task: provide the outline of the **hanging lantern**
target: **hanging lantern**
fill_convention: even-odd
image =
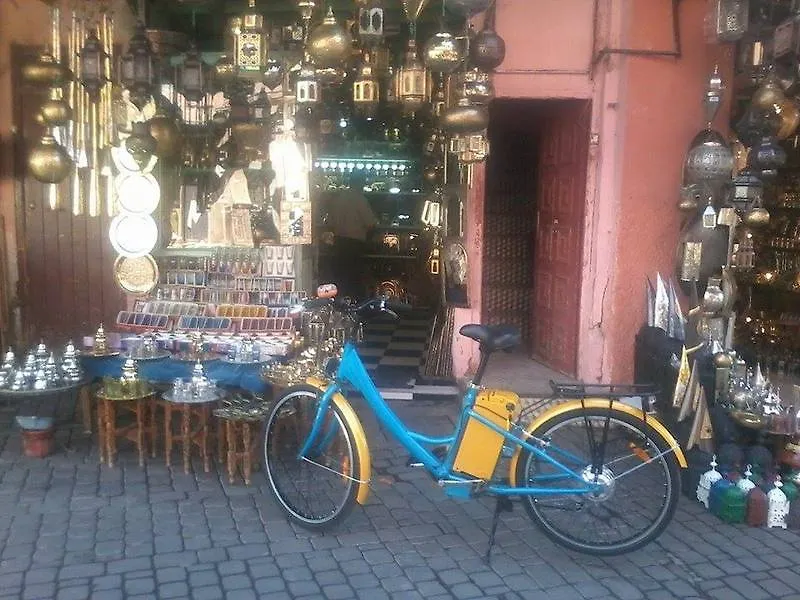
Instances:
[[[751,98],[751,105],[754,107],[772,110],[776,105],[779,105],[786,100],[786,96],[778,79],[773,73],[767,77],[763,83],[753,94]]]
[[[266,92],[262,90],[249,105],[249,120],[259,125],[265,125],[270,119],[270,104],[268,96]]]
[[[455,135],[476,133],[485,130],[488,125],[489,116],[486,107],[474,104],[467,98],[461,97],[456,105],[446,110],[440,119],[441,127],[449,133]]]
[[[307,57],[301,65],[299,75],[295,85],[295,99],[297,103],[307,105],[319,102],[319,83],[316,77],[316,71],[312,62]]]
[[[309,36],[307,46],[307,51],[318,67],[323,68],[340,66],[348,55],[351,48],[351,40],[347,31],[336,22],[332,8],[329,7],[328,12],[323,22],[314,29]]]
[[[156,153],[158,145],[157,141],[152,135],[150,131],[149,123],[143,122],[136,122],[132,124],[131,134],[125,141],[125,148],[131,155],[139,167],[142,169],[150,162],[152,156]]]
[[[431,112],[434,118],[439,120],[447,108],[446,80],[444,74],[439,74],[438,79],[435,85],[435,90],[431,99]]]
[[[31,148],[27,162],[30,173],[37,180],[43,183],[58,183],[64,180],[72,169],[73,162],[66,150],[57,142],[50,131],[47,131],[38,143]]]
[[[298,0],[297,5],[301,15],[302,19],[307,22],[311,19],[316,4],[314,0]]]
[[[486,105],[494,98],[494,89],[490,73],[475,68],[462,72],[457,75],[457,84],[459,87],[459,93],[470,100],[473,104]]]
[[[204,98],[206,94],[206,69],[194,42],[192,42],[184,58],[183,62],[177,70],[176,83],[177,90],[189,101],[198,102]]]
[[[370,54],[365,52],[363,60],[359,68],[357,77],[353,84],[353,100],[355,111],[368,117],[373,117],[378,107],[380,96],[380,88],[378,80],[375,75],[374,67],[370,62]]]
[[[236,69],[233,61],[229,55],[222,55],[214,66],[214,86],[216,91],[223,91],[229,88],[229,86],[236,80]]]
[[[763,196],[763,182],[749,169],[744,169],[733,177],[729,198],[730,204],[739,211],[745,210],[746,208],[755,204],[760,204]]]
[[[100,91],[106,83],[106,64],[108,60],[108,55],[105,51],[102,43],[99,38],[95,29],[92,29],[80,51],[80,81],[92,101],[96,101],[99,99]]]
[[[459,134],[455,135],[450,138],[450,152],[456,155],[460,163],[465,164],[471,164],[484,161],[487,157],[489,153],[489,142],[485,131],[481,132],[468,134]]]
[[[504,39],[494,31],[495,11],[494,5],[486,16],[483,29],[477,33],[470,43],[469,51],[471,64],[486,71],[491,71],[498,67],[504,60],[506,51]]]
[[[262,74],[262,80],[266,87],[272,90],[276,88],[283,83],[284,74],[284,70],[282,62],[275,59],[269,58],[267,62],[266,66]]]
[[[714,23],[716,39],[720,42],[733,42],[742,38],[747,31],[749,20],[749,0],[715,0],[712,7],[712,23]]]
[[[316,68],[316,78],[321,86],[337,86],[343,83],[347,74],[344,68],[338,67],[328,67],[324,68]]]
[[[150,134],[156,141],[156,146],[153,153],[160,158],[167,160],[179,157],[183,146],[183,137],[177,123],[176,119],[166,113],[163,106],[159,105],[155,116],[151,118],[148,122]]]
[[[759,143],[752,148],[749,157],[749,166],[754,170],[760,172],[761,179],[771,179],[777,176],[779,168],[783,167],[786,162],[787,156],[785,151],[778,142],[776,138],[771,136],[764,136]]]
[[[730,179],[733,167],[733,154],[721,134],[711,129],[707,129],[702,131],[695,137],[690,146],[685,163],[685,172],[688,183],[693,183],[705,181],[712,183],[720,183]]]
[[[417,56],[416,44],[413,38],[409,40],[405,63],[398,69],[396,92],[398,100],[407,111],[414,112],[423,106],[428,99],[430,94],[429,78],[427,70]]]
[[[384,39],[385,9],[382,0],[367,0],[359,6],[358,15],[358,34],[362,44],[368,46],[379,44]]]
[[[451,73],[459,68],[464,59],[464,54],[462,45],[449,32],[441,31],[436,33],[429,39],[424,48],[425,64],[432,72],[447,73]]]
[[[141,23],[136,27],[136,32],[129,44],[128,53],[122,57],[121,66],[121,83],[130,92],[132,101],[140,108],[145,104],[151,95],[154,82],[154,59],[151,46],[146,36],[144,27]]]
[[[234,17],[231,22],[230,29],[233,35],[233,62],[238,76],[248,79],[259,79],[267,62],[268,46],[268,35],[263,16],[255,11],[255,0],[248,0],[248,12],[240,16]]]

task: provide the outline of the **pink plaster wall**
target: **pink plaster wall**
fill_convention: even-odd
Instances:
[[[593,109],[587,192],[577,376],[586,381],[631,380],[634,337],[644,319],[644,277],[658,270],[670,274],[680,220],[676,205],[683,159],[688,143],[702,124],[700,116],[704,85],[715,62],[719,61],[728,80],[732,67],[732,51],[705,44],[703,37],[704,0],[682,0],[679,11],[684,55],[680,59],[610,55],[591,73],[592,41],[595,47],[669,49],[672,41],[669,0],[540,0],[533,2],[498,0],[497,31],[507,40],[508,56],[494,78],[498,98],[591,98]],[[481,319],[481,245],[484,201],[483,166],[476,166],[468,195],[466,227],[470,257],[470,308],[455,310],[456,332],[461,324]],[[453,339],[454,373],[461,378],[476,368],[478,356],[474,342]]]
[[[615,276],[611,290],[612,308],[608,315],[609,342],[607,352],[611,359],[610,379],[624,381],[632,379],[634,337],[646,318],[644,283],[646,277],[654,278],[656,271],[672,277],[681,216],[676,207],[685,153],[692,138],[704,125],[702,101],[708,77],[716,63],[720,64],[724,80],[730,85],[733,66],[732,48],[706,44],[702,25],[707,3],[702,0],[684,0],[680,5],[680,30],[682,42],[682,57],[676,61],[642,57],[628,58],[625,99],[620,109],[625,115],[621,164],[621,182]],[[632,20],[637,26],[631,29],[630,44],[634,47],[650,47],[671,41],[657,38],[670,14],[662,9],[667,2],[635,2],[631,2]],[[717,118],[717,127],[725,131],[728,106],[723,106]]]

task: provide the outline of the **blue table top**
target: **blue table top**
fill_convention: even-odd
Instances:
[[[212,380],[216,380],[219,386],[240,388],[255,394],[263,394],[270,385],[261,379],[262,364],[238,364],[219,360],[202,362],[207,377]],[[167,358],[157,360],[137,361],[139,375],[142,379],[155,383],[171,384],[176,378],[190,378],[195,363]],[[97,357],[84,355],[81,359],[82,366],[88,378],[120,377],[125,358],[121,356]]]

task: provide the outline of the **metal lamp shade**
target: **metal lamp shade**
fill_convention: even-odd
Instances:
[[[713,183],[723,182],[730,178],[733,168],[733,155],[728,145],[722,135],[712,129],[706,129],[698,134],[691,143],[685,163],[685,173],[688,183],[708,182]]]
[[[307,45],[307,51],[318,67],[323,68],[340,66],[345,60],[351,50],[351,41],[347,31],[336,22],[332,9],[329,8],[327,15],[321,24],[316,27],[310,34]]]

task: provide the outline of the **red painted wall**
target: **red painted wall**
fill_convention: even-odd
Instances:
[[[676,207],[686,151],[693,137],[704,125],[702,101],[708,77],[716,63],[720,64],[724,80],[729,87],[732,82],[733,48],[707,44],[704,38],[703,23],[707,3],[703,0],[683,0],[679,5],[682,56],[677,60],[643,57],[627,57],[624,100],[619,108],[623,113],[618,239],[612,291],[612,310],[608,313],[609,355],[613,358],[610,380],[626,381],[632,378],[634,337],[645,320],[645,277],[654,278],[657,271],[670,277],[674,270],[674,259],[682,218]],[[663,0],[634,0],[630,6],[627,46],[635,48],[663,49],[670,47],[670,2]],[[715,121],[715,127],[726,133],[730,94]]]

